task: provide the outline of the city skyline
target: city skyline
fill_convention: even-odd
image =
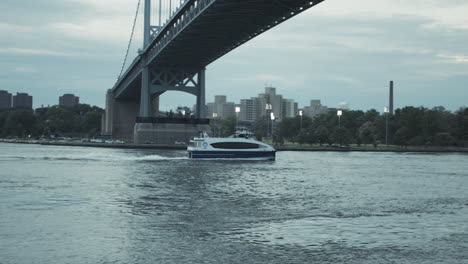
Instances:
[[[323,104],[333,107],[344,101],[349,103],[351,109],[381,109],[388,104],[388,80],[395,80],[395,109],[408,105],[432,107],[441,105],[453,111],[466,104],[464,98],[468,98],[468,49],[465,44],[468,40],[468,3],[454,0],[404,3],[386,0],[363,0],[357,5],[344,0],[327,0],[317,6],[240,47],[207,67],[207,99],[219,94],[227,94],[234,102],[250,96],[250,91],[260,89],[266,84],[277,87],[286,98],[297,98],[298,105],[306,105],[311,98],[321,98]],[[56,103],[54,94],[64,94],[73,91],[85,102],[104,107],[106,90],[112,87],[119,71],[130,32],[136,1],[108,1],[72,0],[56,3],[41,0],[37,1],[5,1],[0,4],[0,37],[1,71],[0,90],[20,91],[35,95],[34,107]],[[169,92],[161,97],[161,111],[181,105],[193,105],[196,99],[189,94]],[[136,41],[132,47],[129,59],[131,63],[141,45],[141,22],[136,29]]]
[[[35,109],[53,106],[60,106],[71,107],[81,103],[79,101],[79,96],[75,96],[74,94],[68,93],[58,96],[58,102],[55,104],[50,104],[46,106],[43,105],[34,107],[33,101],[34,95],[29,94],[24,92],[16,92],[16,96],[13,92],[6,90],[0,90],[0,110],[6,109],[19,108],[26,108]]]
[[[261,97],[269,97],[271,93],[276,97],[276,87],[270,86],[264,86],[265,93],[259,93],[257,97],[251,96],[250,99],[244,98],[239,100],[238,103],[234,102],[227,102],[227,95],[214,95],[214,101],[210,103],[208,98],[205,106],[209,109],[214,104],[218,104],[219,109],[213,110],[215,109],[208,110],[208,113],[218,113],[222,112],[229,113],[234,113],[235,106],[240,106],[242,103],[242,101],[254,99]],[[48,104],[48,106],[40,105],[42,106],[32,107],[34,109],[53,106],[58,105],[65,106],[69,107],[80,103],[80,97],[72,93],[67,93],[58,96],[58,103],[54,104]],[[276,103],[283,101],[288,102],[292,102],[295,106],[295,110],[291,112],[296,112],[295,115],[299,115],[297,114],[298,109],[304,109],[308,107],[313,104],[312,101],[318,101],[320,105],[320,100],[314,99],[310,99],[311,104],[300,107],[298,105],[294,98],[288,99],[283,97],[282,94],[277,94],[278,98]],[[5,90],[0,90],[0,95],[2,99],[8,94],[10,97],[10,104],[9,108],[13,108],[13,98],[14,96],[11,91]],[[177,105],[179,106],[166,110],[169,111],[174,111],[181,107],[191,107],[187,105]],[[265,104],[269,104],[273,103],[267,99],[263,98],[262,103],[262,107]],[[30,95],[26,93],[21,92],[17,92],[17,95],[27,95],[32,98],[35,95]],[[222,115],[222,114],[216,117],[228,117],[228,115]],[[226,104],[228,109],[223,108],[222,104]],[[213,117],[212,114],[207,114],[207,118]],[[291,117],[294,115],[291,113],[286,116]],[[277,112],[281,112],[283,111],[277,108]],[[277,114],[278,117],[282,114]]]

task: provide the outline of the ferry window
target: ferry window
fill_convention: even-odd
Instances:
[[[196,147],[196,142],[190,142],[189,145],[191,147]]]
[[[256,149],[260,147],[258,144],[241,142],[223,142],[219,143],[214,143],[210,145],[214,148],[231,149]]]

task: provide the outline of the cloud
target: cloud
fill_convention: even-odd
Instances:
[[[468,63],[468,56],[453,55],[449,55],[439,54],[438,57],[445,59],[446,59],[445,61],[452,63]]]
[[[13,72],[22,73],[34,73],[38,71],[35,68],[27,66],[18,66],[13,68]]]
[[[453,76],[466,76],[468,71],[467,55],[468,51],[468,2],[464,0],[362,0],[358,2],[346,0],[326,0],[317,6],[284,23],[238,48],[207,67],[207,99],[216,94],[224,94],[236,99],[252,97],[261,92],[265,83],[278,87],[278,91],[288,98],[293,98],[306,105],[311,98],[318,98],[329,105],[342,101],[350,102],[353,106],[365,108],[378,107],[386,103],[386,87],[391,78],[399,85],[398,95],[410,104],[413,100],[419,104],[435,102],[425,97],[443,86],[445,95],[454,99],[445,101],[447,108],[457,108],[463,98],[468,98],[467,89],[461,89],[464,79]],[[59,92],[67,91],[80,95],[83,101],[103,106],[105,91],[113,85],[120,68],[130,33],[137,1],[119,0],[64,0],[60,1],[42,0],[29,1],[1,0],[0,5],[0,76],[0,87],[29,92],[37,97],[39,104],[55,103]],[[178,94],[170,95],[162,105],[193,104],[193,97]],[[130,63],[141,45],[142,25],[140,15],[129,59]],[[40,70],[40,74],[34,74],[35,69]]]
[[[356,107],[373,108],[385,105],[388,81],[393,79],[406,88],[399,94],[412,99],[423,86],[426,90],[437,89],[442,82],[458,75],[466,75],[468,68],[465,63],[447,64],[448,60],[462,62],[466,58],[458,54],[468,54],[468,30],[447,25],[428,26],[434,24],[436,20],[426,17],[402,15],[384,16],[370,14],[347,16],[320,15],[313,9],[256,38],[210,65],[209,83],[217,89],[208,94],[229,94],[233,91],[251,96],[261,91],[265,81],[252,78],[257,73],[271,74],[276,78],[269,82],[287,97],[295,98],[301,104],[307,104],[310,98],[321,98],[325,104],[332,105],[336,102],[346,100]],[[468,92],[458,89],[452,80],[445,88],[445,92],[454,96],[453,105],[460,105],[459,97],[468,96]],[[440,54],[457,54],[459,57],[451,57],[441,60]],[[222,76],[236,77],[227,82]],[[257,87],[255,91],[251,91],[253,87]]]
[[[71,53],[66,53],[58,51],[42,49],[35,49],[15,48],[0,48],[0,53],[8,54],[27,55],[33,55],[54,56],[73,56],[73,54]]]
[[[431,19],[434,25],[442,25],[457,28],[468,28],[468,16],[466,16],[468,9],[468,2],[464,0],[413,0],[409,1],[405,0],[361,0],[358,2],[346,0],[326,0],[317,6],[313,12],[309,12],[309,16],[320,14],[332,17],[337,17],[350,16],[354,17],[366,15],[372,15],[382,17],[392,17],[395,15],[406,15],[412,17],[421,17]]]

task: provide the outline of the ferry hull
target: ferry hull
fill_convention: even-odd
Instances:
[[[275,160],[275,151],[217,151],[188,151],[189,158],[196,159],[242,159],[263,160]]]

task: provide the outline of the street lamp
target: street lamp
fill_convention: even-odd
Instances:
[[[272,104],[266,104],[266,115],[268,116],[270,112],[271,115],[272,105]],[[270,131],[269,124],[270,124],[267,120],[267,130],[266,134],[268,137],[268,132]]]
[[[239,117],[238,116],[241,110],[241,108],[239,107],[235,107],[236,119],[236,126],[238,126],[238,121]]]
[[[182,113],[182,117],[185,118],[186,111],[184,110],[182,110],[181,113]]]
[[[303,111],[301,110],[299,111],[300,121],[300,132],[302,129],[302,121]]]
[[[385,143],[388,147],[388,115],[389,111],[388,107],[384,107],[384,111],[386,118],[386,130],[385,139]]]
[[[342,114],[342,110],[338,110],[337,113],[337,114],[339,121],[339,128],[341,128],[340,119],[343,113]]]
[[[273,141],[273,135],[274,127],[273,129],[274,124],[275,116],[273,112],[270,114],[271,122],[272,120],[271,127],[271,137]]]

